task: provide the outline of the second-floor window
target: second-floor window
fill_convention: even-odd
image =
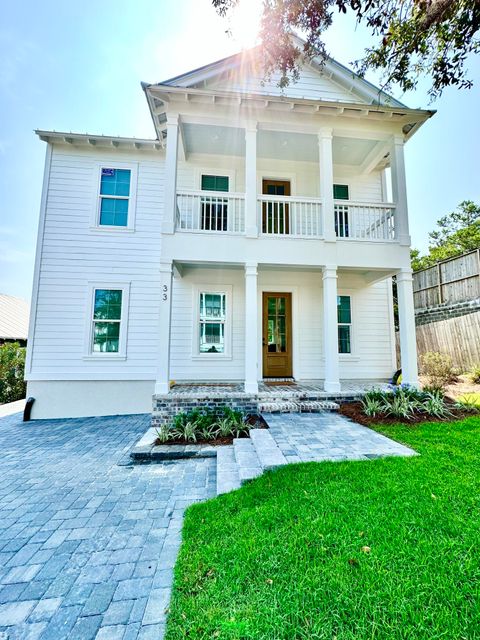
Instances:
[[[334,206],[335,224],[336,237],[349,237],[349,217],[348,204],[339,204],[337,201]],[[349,189],[348,185],[340,184],[333,184],[333,190],[334,200],[349,200]]]
[[[106,167],[101,167],[100,184],[100,191],[99,196],[100,200],[98,226],[125,227],[129,226],[129,209],[131,193],[131,183],[132,173],[131,169]]]
[[[201,187],[202,191],[219,192],[218,196],[214,195],[203,195],[201,201],[201,229],[208,231],[228,231],[228,199],[219,195],[229,191],[229,176],[206,175],[202,175],[201,182]]]

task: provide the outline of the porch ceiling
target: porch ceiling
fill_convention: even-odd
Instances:
[[[245,133],[243,128],[200,124],[184,123],[182,127],[185,150],[186,154],[204,154],[245,157]],[[289,161],[318,163],[318,139],[316,135],[289,131],[274,131],[261,128],[258,132],[257,145],[257,158],[274,159],[280,159]],[[334,136],[332,144],[333,163],[337,165],[349,166],[353,168],[364,168],[373,157],[373,164],[381,160],[384,143],[374,140]]]

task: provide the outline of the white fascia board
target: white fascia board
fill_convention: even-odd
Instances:
[[[43,141],[50,143],[58,143],[76,145],[86,145],[103,147],[108,146],[112,146],[116,148],[132,147],[138,150],[146,149],[151,150],[160,150],[162,146],[161,142],[157,139],[147,139],[100,135],[84,133],[86,134],[67,132],[63,132],[40,130],[35,130],[36,135]]]

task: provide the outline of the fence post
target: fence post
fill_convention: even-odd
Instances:
[[[439,304],[442,304],[443,302],[442,282],[441,273],[441,267],[440,263],[437,263],[437,276],[438,286]]]

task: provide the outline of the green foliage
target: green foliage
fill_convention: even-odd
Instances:
[[[24,380],[25,361],[26,351],[25,347],[21,347],[19,343],[6,343],[0,346],[0,404],[11,402],[25,398],[26,390],[26,384]]]
[[[377,389],[370,390],[364,396],[362,402],[363,411],[368,417],[385,416],[390,416],[404,420],[410,420],[414,417],[415,413],[423,413],[429,416],[444,418],[451,414],[448,408],[443,392],[439,389],[427,388],[422,391],[410,386],[400,386],[389,391],[385,391]]]
[[[455,404],[455,407],[461,410],[472,413],[480,413],[480,394],[476,393],[468,393],[458,398]]]
[[[478,639],[478,497],[480,493],[480,417],[471,417],[460,422],[424,423],[413,428],[397,424],[381,427],[382,433],[413,448],[421,455],[409,458],[395,457],[378,460],[290,464],[260,477],[238,490],[187,509],[169,613],[166,640],[203,639],[237,640],[241,639],[418,640]]]
[[[480,384],[480,363],[477,364],[473,366],[472,366],[468,374],[468,376],[472,383],[476,384]]]
[[[243,412],[226,406],[216,410],[207,408],[178,413],[173,419],[171,424],[163,426],[157,431],[159,442],[165,442],[169,440],[180,440],[188,442],[195,442],[199,440],[215,440],[216,438],[239,437],[249,432],[251,425],[245,424]]]
[[[438,390],[434,390],[432,391],[426,392],[420,406],[421,410],[428,414],[428,415],[440,418],[444,418],[452,414],[450,410],[449,410],[442,392]]]
[[[367,48],[363,57],[355,62],[356,70],[363,75],[369,70],[382,70],[384,89],[396,83],[402,91],[414,90],[421,75],[431,80],[430,95],[434,98],[438,97],[444,88],[451,85],[461,88],[471,88],[472,82],[467,76],[467,56],[480,51],[480,43],[477,35],[480,28],[480,3],[476,0],[431,0],[427,1],[383,0],[265,0],[263,10],[260,33],[262,62],[266,79],[275,72],[280,71],[279,87],[283,87],[298,79],[301,59],[311,60],[315,55],[325,59],[326,52],[323,35],[333,21],[350,12],[358,22],[365,25],[372,35],[372,47]],[[225,16],[238,4],[239,0],[211,0],[220,15]],[[306,42],[299,46],[291,37],[292,32],[302,33]]]
[[[458,256],[480,247],[480,206],[471,201],[463,201],[458,206],[456,210],[438,220],[436,229],[429,234],[430,239],[429,252],[423,257],[417,249],[411,249],[411,261],[412,269],[416,271],[430,267],[440,261]]]
[[[455,380],[455,371],[453,365],[452,358],[447,354],[436,352],[428,352],[420,356],[420,361],[422,372],[428,379],[428,387],[434,390],[444,390],[448,384]]]

